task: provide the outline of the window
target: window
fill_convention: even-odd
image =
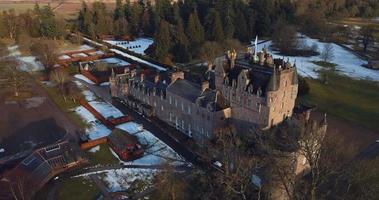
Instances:
[[[175,107],[177,107],[177,99],[175,99]]]
[[[189,104],[188,107],[188,114],[191,114],[191,108]]]
[[[169,96],[169,103],[171,106],[172,102],[172,98],[173,97]]]
[[[181,104],[181,108],[184,113],[184,104],[182,100]]]
[[[284,102],[282,102],[281,107],[282,110],[284,107]]]
[[[162,104],[161,109],[161,111],[164,111],[164,108]]]

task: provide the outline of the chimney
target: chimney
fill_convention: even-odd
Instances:
[[[124,74],[128,74],[130,71],[130,69],[129,68],[125,68],[124,70]]]
[[[158,72],[155,76],[154,81],[156,83],[158,83],[160,80],[160,76]]]
[[[142,73],[140,75],[140,82],[143,82],[145,79],[145,75],[146,74]]]
[[[209,82],[207,81],[203,81],[201,85],[201,87],[202,91],[206,91],[204,90],[209,89]]]
[[[237,53],[234,49],[233,51],[229,51],[227,52],[228,58],[230,61],[231,69],[233,69],[235,65],[235,61],[237,56]]]
[[[136,73],[136,69],[133,69],[131,72],[131,77],[135,77],[137,72]]]
[[[180,71],[175,71],[177,72],[173,72],[171,75],[171,83],[175,82],[177,79],[184,79],[184,72]]]

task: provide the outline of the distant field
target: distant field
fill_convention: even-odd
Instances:
[[[328,80],[328,84],[323,84],[321,80],[307,79],[310,87],[310,94],[302,98],[301,101],[317,105],[318,109],[329,114],[357,123],[379,133],[379,83],[365,80],[355,80],[348,77],[339,75],[334,72],[326,70],[322,73],[327,74]]]
[[[45,6],[49,4],[53,9],[55,13],[56,14],[65,18],[71,18],[76,16],[81,7],[81,1],[77,0],[79,1],[65,1],[65,3],[60,4],[56,2],[52,3],[48,3],[51,1],[38,1],[40,6]],[[13,9],[18,13],[20,13],[24,12],[29,9],[33,9],[36,1],[2,1],[0,0],[0,11],[3,11]],[[115,1],[111,0],[112,1],[103,1],[106,5],[109,10],[113,10],[115,7]],[[88,3],[89,7],[91,6],[91,3]]]
[[[18,13],[20,13],[24,12],[29,9],[33,9],[35,3],[17,3],[1,2],[0,0],[0,11],[3,11],[13,9]],[[50,4],[53,8],[59,4],[56,3],[52,3]],[[49,4],[48,3],[39,3],[40,6],[44,6]]]

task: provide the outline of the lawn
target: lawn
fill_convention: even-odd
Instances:
[[[87,152],[87,154],[92,164],[96,165],[99,164],[115,164],[119,163],[118,159],[114,157],[110,150],[108,145],[106,144],[101,144],[99,150],[93,153],[91,152]]]
[[[333,69],[337,66],[336,64],[324,61],[310,61],[313,63],[322,67]]]
[[[344,76],[339,75],[332,71],[321,71],[321,77],[327,76],[328,84],[324,84],[321,80],[307,79],[310,87],[310,93],[298,100],[300,102],[316,105],[321,111],[355,122],[373,130],[379,132],[379,83],[365,80],[357,80]]]
[[[28,10],[29,9],[33,9],[35,5],[35,3],[14,3],[0,2],[0,11],[7,11],[13,9],[14,9],[16,13],[22,13]],[[39,3],[40,8],[41,7],[46,6],[49,4],[47,3]],[[50,3],[50,6],[53,8],[59,4],[56,3]]]
[[[75,102],[70,99],[68,99],[65,101],[58,88],[54,87],[48,87],[44,85],[42,85],[43,87],[47,92],[49,96],[58,106],[63,112],[67,113],[68,116],[78,125],[83,128],[87,128],[88,126],[88,124],[77,114],[73,111],[72,110],[80,105],[78,101]]]
[[[59,188],[56,196],[58,200],[76,199],[79,200],[96,200],[101,194],[100,190],[97,187],[92,181],[82,177],[77,177],[79,178],[70,178],[63,180],[63,181]]]

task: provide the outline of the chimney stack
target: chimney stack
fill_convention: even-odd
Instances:
[[[177,72],[173,72],[171,75],[171,83],[175,82],[177,79],[184,79],[184,72],[180,71],[175,71]]]
[[[231,69],[233,69],[235,65],[235,61],[237,56],[237,53],[234,49],[233,51],[229,51],[227,52],[228,58],[230,61]]]
[[[145,75],[146,74],[142,73],[140,75],[140,82],[143,82],[145,79]]]
[[[206,91],[204,90],[209,89],[209,82],[207,81],[203,81],[201,86],[202,88],[201,87],[202,91]]]
[[[160,75],[158,72],[155,76],[154,81],[156,83],[158,83],[160,80]]]

